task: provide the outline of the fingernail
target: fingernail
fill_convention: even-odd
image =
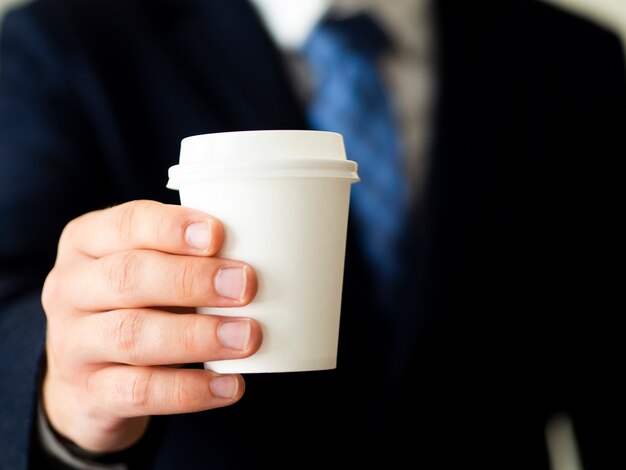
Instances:
[[[186,229],[185,236],[187,243],[195,249],[205,251],[209,249],[212,237],[211,222],[199,222],[190,224]]]
[[[226,375],[224,376],[219,376],[213,379],[210,384],[211,389],[214,396],[220,398],[224,398],[231,399],[235,397],[237,393],[238,389],[238,382],[235,376]]]
[[[242,300],[246,287],[247,278],[246,273],[246,267],[242,268],[224,268],[220,269],[215,277],[214,284],[216,291],[222,296],[231,299],[238,300]]]
[[[221,344],[228,348],[244,351],[247,347],[251,332],[250,322],[247,320],[239,320],[235,321],[225,321],[221,323],[218,330],[218,334]]]

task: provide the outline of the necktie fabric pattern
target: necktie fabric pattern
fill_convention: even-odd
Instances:
[[[389,295],[403,274],[401,246],[408,210],[408,191],[403,170],[404,158],[402,146],[386,89],[377,67],[377,60],[381,51],[389,45],[386,35],[369,15],[362,14],[344,19],[323,21],[311,34],[304,46],[303,53],[308,60],[313,72],[314,84],[314,95],[308,109],[310,124],[315,129],[342,133],[349,158],[358,162],[361,183],[352,188],[351,210],[354,216],[353,220],[363,250],[383,291]]]

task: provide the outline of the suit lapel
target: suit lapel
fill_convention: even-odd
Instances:
[[[196,10],[188,12],[187,16],[176,26],[174,39],[178,48],[177,52],[186,69],[191,71],[193,80],[218,115],[218,120],[225,130],[254,129],[307,128],[302,108],[296,98],[284,69],[281,55],[273,43],[252,6],[246,0],[208,1],[198,3]]]

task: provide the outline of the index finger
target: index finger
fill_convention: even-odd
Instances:
[[[224,233],[222,224],[216,219],[200,211],[175,205],[168,205],[152,201],[133,201],[115,207],[88,213],[74,220],[67,225],[62,235],[59,251],[70,248],[90,257],[99,258],[122,251],[141,249],[155,250],[174,254],[211,256],[218,252],[223,242]]]

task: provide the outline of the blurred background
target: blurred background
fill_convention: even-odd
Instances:
[[[622,0],[544,0],[549,2],[578,13],[601,23],[619,33],[624,40],[626,40],[626,3]],[[0,0],[0,18],[7,9],[14,5],[22,3],[26,3],[26,0]]]
[[[580,14],[600,23],[621,35],[622,39],[626,42],[626,3],[622,0],[544,0],[562,7],[578,14]],[[22,3],[26,3],[26,0],[0,0],[0,19],[8,7]]]
[[[6,10],[7,9],[14,5],[17,5],[21,3],[26,3],[25,0],[0,0],[0,18],[3,16]]]

